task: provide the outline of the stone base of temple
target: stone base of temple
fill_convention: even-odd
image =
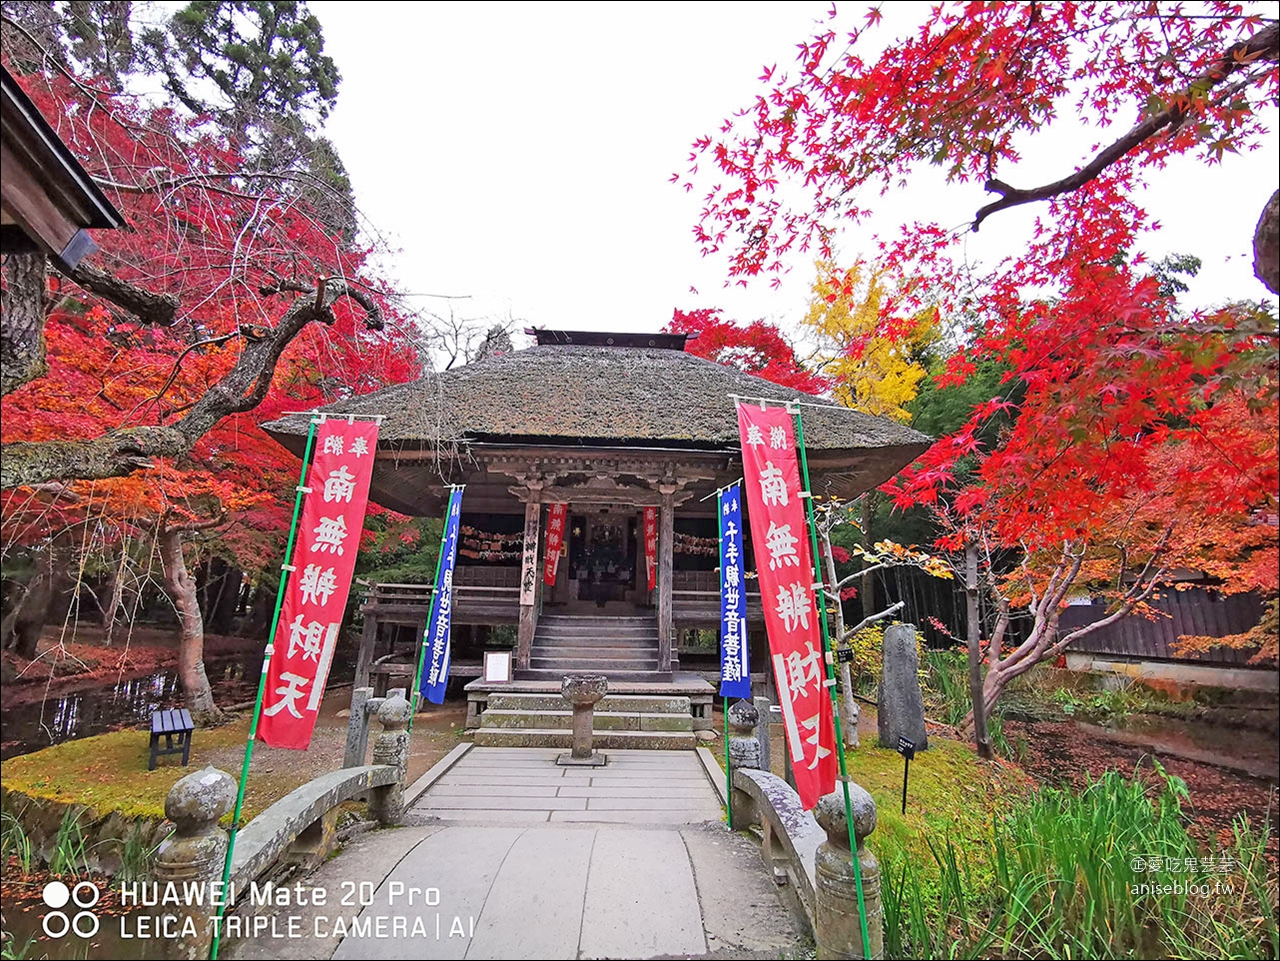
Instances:
[[[711,729],[711,703],[716,689],[700,676],[678,672],[667,682],[633,682],[610,679],[609,693],[596,705],[593,724],[596,747],[607,749],[692,749],[696,744],[696,731]],[[572,708],[560,695],[558,680],[520,680],[502,684],[477,680],[465,686],[468,699],[467,727],[475,730],[475,743],[479,746],[571,748],[572,744]]]

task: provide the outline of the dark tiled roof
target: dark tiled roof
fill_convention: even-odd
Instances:
[[[814,451],[904,448],[903,464],[931,441],[927,436],[887,418],[859,413],[684,352],[651,348],[550,345],[495,355],[458,368],[324,407],[331,415],[385,413],[380,432],[380,446],[409,447],[487,440],[598,442],[660,447],[667,444],[700,448],[737,448],[737,422],[730,394],[783,400],[802,399],[831,409],[803,408],[806,443]],[[307,415],[296,413],[263,426],[279,439],[307,432]]]

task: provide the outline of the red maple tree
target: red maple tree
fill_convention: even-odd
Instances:
[[[180,673],[192,710],[205,717],[214,711],[201,658],[203,624],[183,544],[197,534],[250,571],[264,570],[279,552],[298,463],[257,426],[287,410],[304,409],[417,376],[420,355],[408,328],[399,323],[388,289],[366,269],[369,249],[325,225],[307,194],[323,188],[303,173],[258,170],[236,145],[196,120],[184,121],[164,108],[148,109],[85,80],[57,73],[20,78],[34,102],[126,217],[130,228],[97,236],[103,250],[66,276],[52,275],[44,286],[43,355],[15,384],[6,379],[0,434],[4,456],[3,510],[5,550],[25,545],[48,562],[68,565],[92,552],[125,562],[131,545],[152,544],[181,626]],[[38,630],[6,630],[30,655]]]
[[[797,356],[793,346],[777,326],[761,319],[742,325],[723,317],[719,308],[702,308],[686,311],[676,308],[671,321],[663,330],[693,335],[685,349],[697,356],[764,378],[787,388],[818,395],[831,387],[828,379],[806,367]]]
[[[995,264],[973,265],[963,256],[964,231],[912,222],[881,243],[878,266],[903,279],[898,296],[883,305],[876,335],[894,337],[923,308],[938,308],[956,346],[941,382],[961,382],[987,360],[1002,364],[1009,393],[977,406],[969,420],[883,489],[900,505],[944,503],[953,521],[945,545],[1015,548],[1029,559],[1022,599],[1040,610],[1045,629],[1031,648],[1057,653],[1056,616],[1073,584],[1150,563],[1149,576],[1194,557],[1233,531],[1249,530],[1250,550],[1221,552],[1217,575],[1265,587],[1247,574],[1264,545],[1274,556],[1276,499],[1276,321],[1272,311],[1244,305],[1186,315],[1150,274],[1139,252],[1151,219],[1138,200],[1142,187],[1176,155],[1200,155],[1208,168],[1274,134],[1274,105],[1280,89],[1280,26],[1257,5],[1211,2],[1198,6],[1134,3],[943,3],[932,7],[917,29],[864,58],[865,35],[880,19],[876,9],[851,26],[832,9],[830,24],[803,43],[792,74],[767,69],[755,103],[695,144],[688,188],[714,174],[696,234],[705,252],[728,252],[730,274],[738,279],[785,270],[789,254],[816,249],[828,257],[840,223],[858,223],[874,213],[876,196],[905,187],[924,169],[941,167],[953,187],[980,181],[996,198],[975,212],[970,229],[997,229],[999,211],[1023,204],[1040,204],[1033,233],[1017,254]],[[1036,187],[1011,187],[1025,141],[1057,125],[1126,129],[1055,181]],[[1274,194],[1259,226],[1255,272],[1276,292]],[[1113,613],[1119,617],[1140,605],[1156,578],[1148,576],[1140,590],[1120,592]],[[1136,523],[1158,503],[1164,524]],[[984,433],[981,428],[999,414],[1009,426]],[[1272,518],[1257,543],[1257,518]]]

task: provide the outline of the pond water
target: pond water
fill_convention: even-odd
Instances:
[[[144,918],[157,909],[137,908],[121,913],[119,909],[89,911],[93,919],[77,917],[81,912],[72,910],[70,904],[61,911],[62,917],[51,917],[46,926],[45,919],[51,910],[40,897],[19,896],[6,898],[4,905],[5,930],[12,938],[13,957],[67,961],[74,959],[122,959],[126,961],[148,961],[164,957],[165,941],[157,937],[140,937],[138,933],[146,931]],[[76,924],[76,929],[69,929],[63,934],[63,918]],[[77,931],[91,935],[83,938]]]
[[[51,745],[116,729],[149,724],[151,713],[156,710],[181,707],[183,699],[181,685],[175,670],[165,670],[138,677],[126,678],[114,683],[98,681],[81,689],[62,690],[42,701],[19,701],[15,698],[6,698],[0,714],[3,730],[0,758],[5,759],[32,752]],[[206,666],[216,699],[225,704],[253,697],[252,683],[256,681],[261,661],[261,651],[208,660]]]

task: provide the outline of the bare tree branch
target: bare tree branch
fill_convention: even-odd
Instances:
[[[174,294],[158,294],[118,278],[106,271],[83,262],[67,276],[85,290],[101,297],[129,312],[144,324],[166,327],[174,324],[181,303]]]
[[[188,452],[200,438],[226,416],[255,408],[265,398],[281,354],[309,322],[333,323],[332,305],[340,296],[349,296],[363,307],[366,299],[373,308],[367,311],[366,324],[380,330],[382,315],[365,293],[352,291],[344,279],[328,278],[318,305],[315,289],[308,289],[291,304],[274,328],[240,327],[245,345],[235,366],[206,392],[177,423],[170,426],[142,426],[117,429],[92,439],[77,441],[19,442],[4,445],[0,473],[0,488],[4,489],[64,479],[99,479],[123,476],[149,466],[154,457],[178,457]]]
[[[976,233],[987,217],[1001,210],[1048,199],[1077,190],[1098,177],[1103,171],[1144,142],[1167,128],[1178,128],[1190,114],[1196,101],[1234,73],[1260,59],[1280,60],[1280,23],[1272,22],[1248,39],[1235,44],[1172,100],[1170,106],[1135,125],[1127,133],[1095,155],[1089,162],[1074,173],[1057,181],[1030,189],[1019,189],[994,178],[986,183],[987,192],[999,194],[1001,198],[977,210],[971,229]],[[1258,78],[1252,75],[1241,84],[1234,85],[1228,94],[1235,93]]]

